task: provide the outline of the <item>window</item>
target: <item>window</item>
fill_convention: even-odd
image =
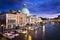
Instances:
[[[8,20],[8,23],[15,23],[15,20]]]
[[[8,29],[12,28],[11,27],[11,25],[8,25]]]

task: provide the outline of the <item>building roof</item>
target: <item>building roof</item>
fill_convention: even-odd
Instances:
[[[19,10],[10,10],[7,12],[1,12],[0,15],[7,14],[12,14],[21,13],[21,11]]]

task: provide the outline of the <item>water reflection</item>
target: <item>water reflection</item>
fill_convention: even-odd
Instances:
[[[59,32],[60,28],[60,24],[56,23],[54,25],[51,23],[47,23],[46,26],[46,35],[45,33],[46,37],[46,40],[59,40],[60,38],[59,39],[60,35],[59,37],[60,33],[60,30]]]
[[[32,40],[32,36],[30,35],[28,35],[28,40]]]
[[[45,40],[45,34],[46,28],[44,24],[42,27],[42,40]]]
[[[36,29],[35,31],[35,38],[37,38],[37,35],[38,31]]]

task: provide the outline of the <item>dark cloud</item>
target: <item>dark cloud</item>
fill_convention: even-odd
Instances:
[[[34,13],[38,13],[36,12],[41,13],[42,12],[51,14],[54,13],[59,13],[60,11],[60,0],[0,0],[0,11],[5,11],[11,9],[17,9],[15,10],[20,9],[22,8],[22,4],[25,3],[27,4],[27,8],[31,11],[30,12]]]
[[[44,12],[44,13],[50,13],[51,15],[52,13],[57,13],[60,12],[60,0],[35,0],[34,2],[33,0],[30,1],[31,0],[27,1],[29,6],[31,7],[29,8],[30,10],[36,13],[37,12],[41,13],[41,12]],[[31,4],[30,6],[29,4]],[[32,4],[33,4],[33,5]],[[32,5],[32,6],[31,5]]]
[[[3,11],[11,9],[18,9],[18,5],[20,8],[21,6],[24,1],[22,0],[0,0],[0,11]]]

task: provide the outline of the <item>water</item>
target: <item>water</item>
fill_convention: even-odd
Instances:
[[[60,24],[57,24],[53,25],[48,23],[47,25],[46,23],[46,40],[60,40]]]
[[[45,28],[46,28],[44,32],[42,32],[42,27],[37,29],[37,30],[32,31],[28,31],[28,34],[25,35],[21,34],[19,34],[21,35],[17,37],[12,40],[60,40],[60,24],[55,24],[55,25],[50,23],[49,21],[45,26]]]

